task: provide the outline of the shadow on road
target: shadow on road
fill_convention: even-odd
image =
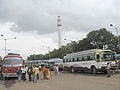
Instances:
[[[16,83],[16,78],[6,78],[6,81],[5,79],[1,80],[0,79],[0,84],[5,86],[7,88],[13,87],[11,86]]]

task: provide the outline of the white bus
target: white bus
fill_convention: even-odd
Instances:
[[[63,63],[63,59],[57,58],[53,58],[48,60],[48,64],[53,71],[55,65],[58,65],[60,69]]]
[[[65,56],[64,55],[63,64],[65,70],[68,70],[72,72],[83,71],[83,72],[87,70],[91,71],[91,73],[95,74],[99,71],[105,72],[106,74],[106,69],[108,61],[110,64],[111,62],[111,68],[112,70],[116,69],[116,65],[114,55],[115,52],[114,52],[110,50],[94,49],[90,49],[92,50],[87,50],[79,52],[72,53],[68,54]]]
[[[51,58],[53,59],[49,59],[48,62],[49,64],[60,65],[63,63],[63,59],[57,58]]]

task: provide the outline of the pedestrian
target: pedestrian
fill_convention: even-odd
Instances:
[[[62,64],[59,69],[59,71],[63,72],[64,70],[64,66]]]
[[[48,66],[46,67],[44,73],[45,71],[45,79],[49,80],[51,73],[50,68]]]
[[[111,75],[111,74],[110,67],[111,69],[110,63],[107,63],[107,77],[110,77]]]
[[[45,65],[42,65],[42,67],[43,79],[45,79],[45,69],[46,69]]]
[[[26,68],[24,66],[21,68],[22,72],[22,80],[25,81],[26,79]]]
[[[28,66],[27,75],[28,73],[29,81],[33,80],[32,79],[32,77],[33,71],[32,66],[30,66],[29,68]]]
[[[39,70],[38,66],[35,66],[33,69],[33,74],[34,76],[33,81],[36,83],[38,79],[39,74]]]
[[[3,78],[2,73],[2,65],[0,65],[0,80],[4,79]]]
[[[18,78],[19,82],[20,81],[22,76],[22,72],[21,67],[20,67],[17,72]]]
[[[54,71],[55,75],[58,75],[59,73],[59,69],[58,65],[55,65],[54,67]]]

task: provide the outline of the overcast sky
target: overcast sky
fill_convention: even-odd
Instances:
[[[86,37],[87,33],[88,33],[93,30],[97,30],[101,28],[106,28],[111,32],[115,34],[116,34],[116,32],[114,28],[108,25],[112,23],[115,26],[120,30],[120,0],[0,0],[0,34],[4,34],[4,37],[0,37],[0,53],[3,57],[4,53],[4,47],[5,49],[4,40],[2,39],[8,38],[12,38],[17,37],[17,39],[15,39],[7,40],[7,49],[11,50],[7,52],[13,52],[20,53],[24,56],[26,57],[26,56],[34,53],[37,54],[43,54],[58,47],[58,41],[57,16],[61,16],[63,28],[62,33],[62,38],[62,44],[66,44],[72,40],[80,40],[85,37]],[[63,39],[66,38],[68,39],[65,42]]]

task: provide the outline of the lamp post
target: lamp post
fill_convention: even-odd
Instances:
[[[2,39],[5,41],[5,47],[4,52],[5,50],[5,56],[7,52],[6,53],[7,49],[7,40],[16,39],[16,37],[12,38],[6,38]],[[5,37],[3,35],[0,36]]]
[[[72,40],[71,40],[64,38],[65,41],[70,41],[70,42],[69,44],[68,42],[68,47],[71,53],[72,51],[73,53],[73,47],[72,49],[70,44],[71,42],[72,44]]]
[[[119,35],[117,27],[116,27],[112,24],[109,25],[113,27],[116,29],[118,39],[118,49],[120,49],[120,45],[119,44],[120,44],[119,39]]]

